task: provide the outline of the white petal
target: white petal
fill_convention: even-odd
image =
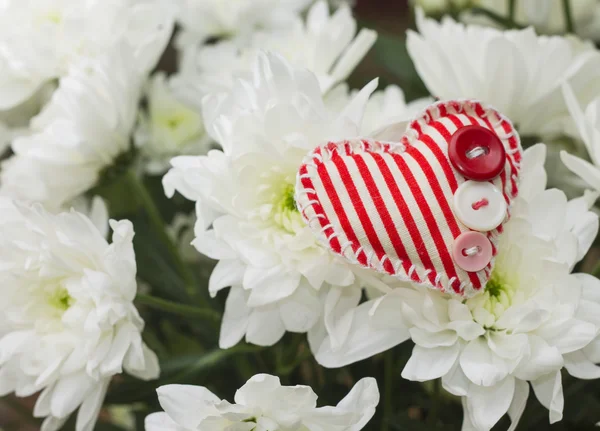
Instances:
[[[567,222],[566,226],[577,239],[578,243],[578,248],[576,261],[580,261],[588,251],[597,235],[599,226],[598,215],[589,210],[589,207],[586,196],[582,196],[568,202],[567,207]]]
[[[354,317],[354,312],[359,303],[362,292],[361,288],[355,288],[348,286],[346,287],[332,287],[328,292],[325,300],[324,323],[330,338],[331,345],[333,349],[339,348],[345,343],[352,325]]]
[[[529,395],[529,385],[528,383],[518,379],[516,379],[515,384],[515,391],[513,399],[511,404],[508,410],[508,414],[511,419],[511,425],[507,431],[515,431],[521,418],[526,406]]]
[[[561,228],[565,225],[567,205],[567,199],[565,193],[557,189],[550,189],[544,191],[536,196],[531,203],[530,208],[530,220],[537,220],[532,226],[535,234],[545,238],[554,238],[558,231],[559,227]]]
[[[547,179],[547,175],[544,166],[546,158],[546,146],[543,144],[537,144],[524,151],[519,188],[519,196],[523,197],[528,202],[540,193],[546,189]]]
[[[287,331],[302,333],[306,332],[315,325],[321,313],[321,309],[322,305],[319,299],[318,294],[306,279],[302,279],[299,286],[292,296],[281,301],[279,308],[281,319]]]
[[[51,414],[51,404],[52,394],[54,387],[53,385],[48,387],[44,390],[42,392],[38,398],[34,407],[33,416],[37,418],[45,417]]]
[[[346,50],[336,65],[331,73],[331,82],[329,86],[324,89],[324,92],[328,91],[333,85],[346,79],[374,44],[377,38],[377,32],[367,29],[361,29],[358,35]]]
[[[32,80],[20,78],[7,74],[3,77],[2,84],[0,87],[0,110],[7,110],[16,107],[34,95],[34,94],[42,83],[36,79],[37,80]]]
[[[95,387],[96,383],[84,373],[79,373],[63,377],[57,382],[53,392],[51,403],[51,415],[58,418],[64,418],[71,414],[83,401],[87,397],[91,390]]]
[[[179,385],[168,385],[157,388],[158,398],[161,406],[168,415],[171,418],[178,424],[189,429],[195,429],[202,420],[207,416],[216,412],[215,405],[221,401],[217,396],[204,387],[199,386]]]
[[[454,365],[451,370],[442,377],[442,382],[443,388],[453,395],[460,396],[466,396],[471,383],[469,379],[465,375],[460,365],[459,361],[456,361]]]
[[[536,396],[542,405],[549,410],[550,423],[554,423],[562,420],[562,414],[564,406],[564,400],[562,388],[562,380],[560,370],[555,373],[551,373],[532,381],[531,382],[533,388]]]
[[[322,407],[314,410],[303,418],[303,424],[308,430],[321,431],[337,430],[344,431],[358,431],[363,429],[373,416],[380,397],[376,380],[372,378],[364,378],[357,382],[348,395],[335,407]]]
[[[68,418],[58,418],[51,416],[49,416],[44,420],[40,429],[40,431],[57,431],[63,427]]]
[[[271,305],[252,309],[249,317],[246,335],[246,341],[250,343],[262,346],[271,346],[278,342],[285,333],[285,327],[281,319],[279,310],[277,305]]]
[[[460,348],[459,344],[455,344],[447,347],[440,347],[428,349],[417,345],[413,348],[412,354],[402,372],[402,377],[409,380],[416,381],[426,381],[435,379],[443,376],[451,370],[457,359],[460,352]]]
[[[362,121],[362,117],[367,103],[372,93],[374,92],[378,85],[378,79],[374,79],[363,88],[344,109],[339,115],[337,121],[340,122],[340,126],[345,124],[349,120],[352,125],[356,125],[358,129]]]
[[[98,383],[94,389],[90,393],[83,402],[78,413],[76,423],[76,431],[92,431],[95,425],[107,391],[110,379],[106,379],[103,381]]]
[[[467,399],[467,403],[470,414],[471,421],[476,429],[485,430],[490,430],[507,412],[512,402],[515,391],[515,379],[510,376],[493,386],[487,387],[480,386],[473,384],[471,385]]]
[[[596,190],[600,192],[600,169],[586,161],[570,154],[562,150],[560,154],[561,159],[567,168],[573,172],[576,175],[580,177],[592,187]]]
[[[489,335],[488,338],[488,345],[493,352],[505,359],[520,359],[528,350],[529,338],[524,334],[509,334],[501,332],[497,332]]]
[[[447,330],[436,332],[430,332],[421,328],[416,327],[409,329],[411,338],[415,344],[425,348],[432,348],[446,346],[451,346],[457,343],[458,337],[456,332],[451,330]]]
[[[248,301],[248,307],[257,307],[273,303],[292,295],[299,285],[301,278],[300,273],[296,272],[288,273],[282,266],[271,270],[267,270],[255,268],[247,268],[244,280],[244,289],[252,289]],[[252,273],[252,277],[247,276]]]
[[[277,392],[283,388],[278,377],[267,374],[257,374],[249,379],[245,384],[236,391],[234,398],[235,403],[239,405],[250,406],[261,406],[261,405],[269,402]],[[317,397],[308,386],[296,386],[296,387],[308,389],[308,394],[310,395],[309,406],[315,407]]]
[[[545,339],[547,343],[555,347],[563,354],[572,352],[581,349],[591,342],[595,338],[598,333],[598,328],[593,324],[576,319],[570,319],[562,322],[553,322],[540,328],[536,333],[541,337]]]
[[[372,320],[370,313],[374,301],[369,301],[358,306],[355,311],[350,329],[344,345],[333,347],[324,325],[317,324],[308,334],[309,344],[317,362],[324,367],[337,368],[365,359],[389,349],[403,342],[409,338],[409,333],[402,321],[395,316],[390,321],[387,315],[379,316],[387,321],[387,326],[381,326]]]
[[[506,363],[494,353],[492,352],[483,336],[468,343],[464,349],[460,357],[460,362],[462,369],[465,374],[475,385],[488,386],[494,386],[507,377],[508,371]]]
[[[240,286],[235,286],[230,289],[226,302],[221,326],[219,344],[220,348],[227,349],[234,346],[242,339],[246,332],[251,309],[246,306],[246,293]]]
[[[122,371],[123,360],[136,334],[139,338],[139,333],[136,327],[131,323],[125,322],[118,328],[115,336],[114,336],[110,350],[101,365],[101,373],[108,375],[120,374]]]
[[[217,237],[214,230],[209,230],[200,234],[196,233],[196,238],[192,242],[192,246],[194,246],[198,252],[207,256],[213,259],[235,259],[238,257],[231,247],[223,240]]]
[[[12,357],[12,356],[20,351],[20,349],[29,343],[36,334],[32,331],[15,331],[7,334],[3,336],[0,340],[0,364],[4,363]]]
[[[136,378],[147,381],[157,379],[160,374],[160,367],[158,357],[146,344],[142,342],[142,360],[140,363],[132,364],[129,361],[129,354],[126,356],[124,364],[125,371]]]
[[[18,382],[17,373],[8,366],[0,366],[0,397],[3,397],[16,390],[17,384]]]
[[[170,418],[168,414],[160,412],[151,414],[146,417],[144,425],[146,431],[181,431],[181,428]]]
[[[473,423],[472,418],[472,414],[470,410],[467,402],[467,398],[463,396],[461,399],[461,403],[463,408],[463,423],[460,431],[482,431],[476,428]]]
[[[562,86],[563,95],[570,114],[577,126],[580,135],[587,149],[591,159],[594,163],[598,163],[597,152],[592,137],[588,132],[588,128],[586,126],[586,118],[576,97],[568,83],[564,83]]]
[[[541,376],[557,370],[561,369],[563,365],[563,358],[558,349],[553,346],[548,345],[542,338],[534,335],[529,335],[530,352],[530,356],[522,361],[514,371],[514,375],[523,380],[533,380]]]
[[[600,367],[595,364],[581,351],[574,352],[564,355],[565,367],[570,374],[575,377],[581,379],[595,379],[600,378]]]
[[[216,296],[217,292],[224,288],[235,285],[239,285],[242,283],[246,266],[240,261],[236,259],[225,259],[219,261],[211,274],[209,281],[209,291],[212,297]]]
[[[373,378],[364,378],[357,382],[348,395],[338,403],[337,407],[349,411],[356,413],[359,417],[358,421],[351,426],[347,431],[356,431],[360,430],[368,423],[375,413],[376,406],[379,404],[380,396],[377,381]]]

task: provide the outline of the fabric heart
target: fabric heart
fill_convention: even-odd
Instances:
[[[510,204],[518,194],[518,179],[522,150],[519,137],[510,121],[497,111],[475,100],[436,102],[409,123],[406,132],[392,143],[360,138],[328,143],[313,150],[304,161],[298,172],[296,188],[296,203],[307,224],[322,242],[335,253],[354,263],[401,279],[468,298],[481,290],[489,279],[497,250],[498,239],[509,216]],[[478,173],[460,168],[460,158],[477,167],[478,157],[487,156],[490,150],[500,154],[498,169],[490,179],[472,177]],[[457,138],[468,129],[489,135],[497,143],[495,149],[484,146],[470,147],[469,154],[457,154]],[[488,228],[467,227],[464,214],[469,212],[480,223],[493,225]],[[477,271],[469,267],[468,259],[486,259]],[[489,203],[495,197],[484,195],[490,191],[497,192],[495,203]],[[485,193],[481,199],[477,193]]]

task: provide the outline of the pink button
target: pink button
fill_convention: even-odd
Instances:
[[[455,240],[453,247],[453,255],[455,263],[461,268],[468,272],[476,272],[482,270],[490,263],[492,256],[492,245],[486,236],[478,232],[471,231],[460,234]]]

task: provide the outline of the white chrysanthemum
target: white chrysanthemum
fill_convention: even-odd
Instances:
[[[584,378],[600,378],[600,369],[593,364],[599,362],[600,332],[600,280],[586,274],[571,274],[574,265],[586,254],[598,231],[598,216],[588,210],[596,196],[587,196],[567,202],[565,195],[557,189],[545,190],[546,174],[544,170],[545,148],[538,144],[525,152],[522,169],[519,196],[514,203],[512,215],[499,242],[499,252],[491,278],[481,295],[461,301],[432,290],[400,284],[390,285],[377,298],[357,306],[349,306],[338,291],[328,300],[333,318],[313,330],[308,339],[318,361],[326,366],[341,366],[374,355],[411,337],[416,345],[403,373],[404,378],[420,381],[442,378],[444,389],[463,398],[465,409],[465,430],[489,431],[506,412],[512,417],[514,429],[524,409],[530,382],[538,399],[550,412],[551,423],[561,419],[563,404],[560,370],[564,367],[574,376]]]
[[[158,73],[149,80],[146,88],[147,112],[142,113],[135,137],[135,143],[141,151],[145,168],[150,174],[163,174],[168,168],[170,159],[175,156],[182,155],[195,155],[204,154],[208,151],[211,140],[205,133],[201,115],[189,107],[183,104],[174,96],[164,73]]]
[[[515,14],[514,19],[517,24],[524,26],[533,25],[538,32],[546,34],[564,34],[568,32],[563,0],[535,0],[533,1],[519,1],[515,3]],[[600,5],[597,0],[579,0],[570,2],[571,14],[576,33],[581,36],[594,38],[600,34],[594,29],[599,24],[597,15],[600,10]],[[510,0],[474,0],[473,3],[480,7],[504,17],[508,17]],[[467,11],[460,17],[463,22],[497,26],[495,22],[481,14],[475,15]]]
[[[584,112],[569,86],[564,86],[563,89],[566,102],[577,128],[577,132],[584,144],[590,159],[592,163],[570,154],[564,151],[561,152],[561,158],[567,168],[582,179],[596,190],[600,192],[600,97],[591,102]]]
[[[140,70],[148,71],[153,67],[167,42],[172,29],[170,5],[162,0],[5,0],[0,5],[0,111],[15,107],[29,99],[45,83],[68,74],[72,65],[78,63],[81,57],[93,57],[103,55],[117,44],[125,43],[133,49],[129,60]]]
[[[554,135],[563,133],[570,120],[559,86],[565,81],[571,83],[577,98],[584,103],[600,93],[600,81],[596,79],[597,71],[600,66],[600,54],[593,47],[570,38],[537,36],[532,28],[518,31],[504,31],[472,25],[466,26],[446,17],[441,23],[424,17],[421,10],[417,10],[417,26],[420,33],[408,32],[407,48],[419,74],[432,94],[443,99],[462,98],[476,98],[492,105],[510,118],[517,126],[522,135]]]
[[[182,28],[182,32],[178,37],[178,44],[182,45],[199,44],[210,38],[227,38],[236,37],[243,38],[255,30],[263,28],[280,28],[289,24],[312,0],[176,0],[179,7],[177,19]]]
[[[104,169],[115,163],[116,159],[130,149],[130,136],[136,119],[140,90],[145,76],[131,66],[128,50],[120,49],[100,58],[81,60],[60,82],[49,103],[31,122],[31,133],[15,140],[12,145],[15,155],[2,164],[0,193],[17,199],[40,202],[52,210],[59,209],[81,194],[93,187],[99,179]]]
[[[146,418],[145,427],[146,431],[248,431],[257,430],[302,431],[359,431],[370,421],[379,402],[379,393],[376,380],[372,378],[365,378],[356,383],[347,396],[335,407],[329,406],[317,408],[317,396],[309,386],[281,386],[279,378],[264,374],[257,374],[236,392],[233,404],[219,398],[205,387],[181,385],[172,385],[160,387],[157,391],[160,403],[165,412],[152,414]]]
[[[302,219],[295,205],[294,188],[297,171],[307,151],[328,140],[346,138],[360,134],[359,124],[369,96],[375,87],[376,81],[364,88],[342,111],[331,112],[324,104],[316,77],[306,69],[293,69],[282,57],[261,55],[256,63],[254,81],[239,80],[231,93],[206,98],[204,103],[205,123],[210,134],[224,150],[213,150],[205,157],[178,157],[172,160],[173,167],[162,180],[168,197],[177,190],[187,198],[197,202],[197,216],[195,247],[202,253],[219,261],[210,279],[209,288],[212,295],[231,285],[221,331],[221,347],[230,347],[245,337],[248,342],[261,345],[271,345],[277,342],[286,331],[307,332],[318,319],[321,309],[319,290],[326,284],[350,286],[355,278],[348,266],[319,244]]]
[[[173,81],[177,92],[183,100],[200,100],[204,94],[230,90],[236,77],[249,77],[259,51],[266,50],[276,52],[298,67],[307,68],[317,76],[322,90],[326,92],[336,84],[346,79],[366,54],[376,40],[376,33],[371,30],[363,29],[357,34],[357,24],[348,5],[343,5],[331,16],[326,0],[321,0],[311,7],[305,21],[298,16],[284,28],[277,30],[255,32],[244,41],[226,41],[201,47],[192,46],[184,48],[184,59],[180,73]]]
[[[0,272],[2,299],[0,303],[0,397],[14,391],[21,398],[41,391],[33,415],[46,418],[42,430],[58,430],[71,414],[78,408],[77,431],[92,430],[111,378],[124,370],[142,379],[156,378],[159,372],[157,358],[142,342],[141,334],[144,324],[133,304],[136,293],[136,265],[132,242],[133,228],[129,221],[110,221],[113,232],[112,244],[108,243],[102,232],[106,227],[99,228],[87,217],[75,211],[53,215],[48,213],[38,204],[30,206],[1,198],[2,217],[0,221],[0,250],[2,265]],[[96,215],[106,214],[106,209],[96,206]]]

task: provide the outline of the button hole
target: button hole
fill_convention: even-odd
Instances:
[[[482,199],[472,204],[472,209],[477,210],[478,210],[489,205],[489,201],[485,198]]]
[[[480,253],[481,251],[481,247],[479,246],[472,246],[474,247],[467,248],[462,250],[462,255],[468,257],[473,256]]]
[[[489,147],[482,146],[478,146],[466,152],[466,157],[469,159],[474,159],[490,153]]]

